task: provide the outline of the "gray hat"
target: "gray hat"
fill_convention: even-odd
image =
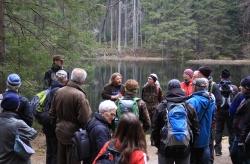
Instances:
[[[181,88],[180,83],[181,82],[177,79],[173,79],[169,81],[168,84],[168,90],[174,89],[177,88]]]
[[[193,85],[200,87],[207,88],[208,86],[208,80],[205,78],[197,78],[193,81]]]

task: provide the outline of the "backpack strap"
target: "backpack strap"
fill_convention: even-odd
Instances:
[[[200,119],[199,120],[199,124],[203,118],[204,118],[205,114],[208,109],[210,105],[210,100],[209,98],[209,102],[206,108],[204,109]]]

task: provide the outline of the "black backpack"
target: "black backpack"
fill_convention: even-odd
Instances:
[[[115,149],[114,144],[115,143],[110,142],[106,151],[107,152],[103,152],[105,153],[103,154],[96,160],[96,164],[119,164],[120,158],[120,153],[119,151]]]
[[[72,145],[72,151],[73,157],[79,161],[86,161],[90,160],[91,156],[91,145],[89,137],[88,132],[87,130],[79,129],[79,130],[75,132],[73,137],[72,140],[73,144]]]
[[[221,81],[219,84],[219,89],[221,93],[222,98],[222,102],[221,107],[222,108],[228,109],[231,104],[233,97],[233,89],[232,85],[230,81]]]

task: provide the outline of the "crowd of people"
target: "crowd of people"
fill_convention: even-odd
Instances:
[[[133,164],[146,164],[149,158],[147,152],[146,133],[150,134],[151,145],[157,147],[158,164],[214,164],[214,155],[222,156],[222,138],[225,124],[228,132],[230,157],[233,164],[244,164],[250,163],[250,76],[245,77],[241,80],[239,88],[230,81],[230,71],[226,69],[222,70],[219,83],[214,82],[211,75],[212,71],[208,66],[201,66],[197,71],[188,68],[183,71],[183,81],[176,79],[169,80],[167,84],[167,91],[164,92],[161,88],[157,74],[150,72],[146,83],[142,88],[142,95],[138,96],[139,83],[134,79],[129,79],[123,84],[122,74],[115,72],[110,76],[110,80],[103,88],[101,95],[103,99],[96,113],[90,106],[86,93],[82,88],[87,77],[87,72],[80,68],[74,68],[70,74],[63,69],[63,56],[58,55],[53,57],[52,68],[45,73],[44,82],[47,92],[43,112],[39,114],[35,112],[29,100],[20,94],[21,79],[19,75],[15,73],[9,74],[6,81],[6,91],[0,95],[0,120],[1,124],[0,131],[0,163],[14,164],[18,163],[22,164],[31,163],[30,158],[23,158],[14,150],[17,135],[27,146],[31,147],[30,141],[36,137],[37,131],[31,127],[34,119],[38,119],[43,128],[46,139],[46,164],[74,164],[87,163],[100,164],[110,163]],[[88,134],[91,154],[87,160],[81,161],[75,158],[72,138],[78,129],[85,129]]]

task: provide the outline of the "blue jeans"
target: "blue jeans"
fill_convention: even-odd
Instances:
[[[191,151],[191,164],[210,164],[211,162],[210,158],[211,158],[210,154],[210,150],[209,146],[205,146],[207,147],[199,148],[192,148]]]
[[[235,137],[234,141],[231,147],[230,152],[231,159],[233,164],[250,164],[250,157],[247,156],[245,151],[243,147],[238,146],[238,139]]]

